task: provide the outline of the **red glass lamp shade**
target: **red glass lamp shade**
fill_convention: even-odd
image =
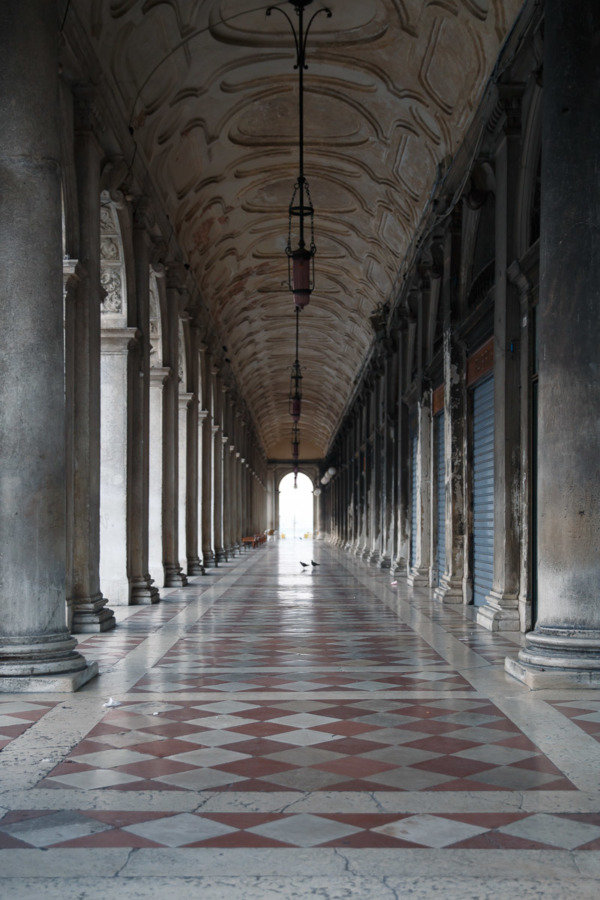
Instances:
[[[295,423],[299,422],[300,417],[301,413],[301,398],[299,395],[295,395],[290,398],[290,413],[292,417],[293,422]]]
[[[303,309],[309,302],[312,289],[311,278],[311,262],[314,255],[304,247],[300,247],[291,254],[292,262],[292,286],[295,304],[299,309]]]

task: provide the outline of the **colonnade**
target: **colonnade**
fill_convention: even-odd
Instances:
[[[106,114],[94,88],[72,87],[59,77],[57,5],[46,0],[8,0],[2,7],[3,61],[0,71],[0,104],[7,127],[0,138],[0,174],[3,186],[0,327],[2,335],[0,399],[1,441],[0,690],[72,690],[98,672],[77,650],[71,632],[101,632],[115,627],[114,605],[157,603],[161,587],[177,587],[242,551],[242,537],[264,530],[266,519],[266,461],[254,434],[252,422],[195,286],[182,260],[160,207],[110,146]],[[36,59],[36,65],[23,67],[22,59]]]
[[[490,629],[528,632],[526,648],[506,663],[508,672],[533,687],[599,684],[600,676],[600,623],[596,595],[600,577],[598,554],[600,474],[597,463],[600,447],[598,240],[600,133],[597,116],[600,70],[596,49],[597,17],[585,0],[566,6],[563,0],[546,0],[544,17],[535,9],[499,59],[500,77],[491,85],[465,144],[473,154],[458,154],[432,202],[432,214],[403,275],[404,284],[395,302],[373,317],[375,336],[372,354],[325,463],[337,471],[322,499],[331,541],[406,578],[411,585],[433,587],[440,602],[477,604],[477,623]]]

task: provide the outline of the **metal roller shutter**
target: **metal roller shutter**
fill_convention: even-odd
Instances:
[[[418,505],[417,501],[418,497],[417,486],[417,433],[415,429],[410,433],[411,455],[411,566],[416,566],[417,537],[417,509]]]
[[[437,505],[437,551],[436,555],[437,575],[437,583],[440,584],[445,568],[445,526],[446,522],[445,507],[445,447],[444,414],[440,413],[434,418],[434,433],[436,453],[436,483]]]
[[[491,591],[493,583],[494,541],[494,382],[492,377],[477,385],[473,392],[473,593],[475,605],[483,605],[487,594]]]

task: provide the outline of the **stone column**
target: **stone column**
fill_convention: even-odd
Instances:
[[[359,516],[360,502],[359,498],[360,488],[360,466],[359,427],[356,409],[353,413],[351,435],[351,490],[352,518],[349,539],[348,550],[355,554],[358,543],[359,527]]]
[[[218,374],[219,370],[215,367],[212,372],[213,378],[213,400],[214,404],[213,419],[213,515],[215,564],[226,561],[226,555],[223,543],[223,453],[222,430],[222,395],[220,379]]]
[[[196,574],[205,574],[205,568],[203,563],[204,551],[204,522],[203,515],[204,503],[203,499],[204,465],[205,464],[203,451],[204,443],[204,431],[208,426],[207,422],[208,414],[207,410],[200,408],[199,402],[197,414],[198,435],[197,439],[198,443],[197,488],[198,543],[199,565],[202,571]]]
[[[519,613],[518,608],[520,565],[520,402],[527,402],[527,390],[524,399],[520,388],[520,306],[517,288],[510,280],[507,271],[517,252],[516,229],[516,214],[519,201],[518,182],[521,164],[521,89],[499,87],[505,114],[504,127],[496,153],[495,162],[496,189],[494,323],[494,567],[492,590],[477,614],[477,623],[491,630],[519,631]]]
[[[94,109],[94,96],[91,91],[79,89],[75,103],[75,163],[77,182],[79,225],[79,260],[85,274],[79,281],[73,305],[73,328],[66,328],[66,341],[70,343],[69,356],[73,369],[66,377],[72,384],[71,436],[73,483],[71,540],[72,568],[70,577],[72,617],[72,630],[77,633],[100,632],[112,629],[115,625],[115,618],[100,590],[100,328],[101,309],[100,286],[100,172],[102,152],[96,139],[97,119]]]
[[[409,468],[409,454],[408,450],[409,436],[408,407],[403,400],[403,388],[405,381],[407,329],[405,324],[398,330],[398,406],[395,424],[396,446],[396,494],[397,498],[395,531],[396,535],[395,555],[392,570],[394,574],[406,575],[408,570],[409,550],[409,511],[410,507]]]
[[[201,472],[202,486],[201,490],[202,504],[201,516],[202,526],[202,560],[204,569],[210,568],[215,562],[213,538],[212,498],[213,486],[213,407],[211,378],[212,364],[210,355],[207,350],[206,345],[201,344],[199,348],[200,366],[200,379],[202,394],[203,409],[199,412],[203,422],[202,431],[202,468]]]
[[[152,579],[160,584],[164,583],[162,517],[163,477],[163,398],[165,386],[171,374],[171,369],[164,367],[151,367],[150,372],[150,428],[149,467],[149,569]]]
[[[455,339],[451,329],[446,328],[443,338],[444,372],[444,437],[445,459],[445,571],[435,592],[435,598],[444,603],[464,603],[465,511],[464,497],[466,394],[465,371],[466,366],[464,351]]]
[[[442,241],[443,257],[442,302],[443,306],[444,443],[445,453],[445,571],[435,592],[436,599],[442,602],[457,604],[467,602],[467,589],[465,563],[465,536],[466,530],[465,481],[467,474],[466,454],[467,448],[466,422],[467,418],[466,360],[464,346],[455,334],[461,315],[458,287],[460,280],[462,216],[458,208]]]
[[[165,346],[164,360],[171,370],[171,374],[165,384],[163,396],[163,500],[162,513],[164,581],[165,587],[178,587],[187,584],[187,579],[183,572],[179,563],[178,550],[179,517],[178,512],[178,475],[179,437],[178,432],[179,410],[179,336],[178,331],[179,309],[182,293],[182,276],[176,264],[167,268],[167,312],[166,333],[163,337]]]
[[[178,396],[178,517],[178,556],[180,568],[185,571],[187,567],[187,525],[189,500],[188,493],[188,448],[189,442],[188,435],[190,406],[193,400],[193,394],[188,392],[180,392]]]
[[[533,459],[533,418],[534,412],[531,391],[531,382],[534,356],[532,319],[534,315],[532,308],[533,296],[535,292],[534,285],[530,278],[533,273],[526,273],[516,259],[509,268],[508,275],[519,291],[521,331],[520,336],[521,390],[522,400],[520,405],[521,421],[521,477],[520,544],[520,569],[518,605],[520,631],[525,633],[533,627],[533,606],[532,587],[534,574],[532,570],[536,559],[533,544],[533,536],[531,527],[533,495],[532,473]],[[538,266],[534,264],[535,282],[539,277]]]
[[[198,326],[194,322],[190,326],[192,396],[188,410],[187,425],[187,446],[186,545],[187,571],[188,576],[204,575],[204,571],[199,555],[200,507],[199,509],[200,480],[201,476],[199,468],[200,452],[199,413],[199,400],[200,380],[198,346]]]
[[[149,466],[149,440],[150,342],[149,282],[150,272],[150,244],[149,231],[153,224],[147,198],[139,196],[136,200],[133,221],[133,246],[135,270],[135,297],[129,296],[129,321],[136,323],[139,330],[139,339],[132,353],[133,368],[129,388],[130,403],[128,445],[128,485],[127,490],[128,512],[128,570],[130,581],[130,602],[136,606],[160,602],[160,594],[149,575],[148,554]]]
[[[65,423],[63,328],[63,284],[61,238],[60,152],[58,106],[58,13],[56,4],[47,0],[32,0],[28,3],[7,0],[0,7],[0,110],[3,126],[0,136],[0,181],[2,188],[0,279],[0,543],[2,559],[0,570],[0,692],[74,690],[98,673],[96,664],[88,666],[66,626],[65,567],[66,507],[65,498]]]
[[[385,402],[383,414],[383,446],[382,450],[384,469],[383,507],[382,518],[382,552],[379,563],[380,568],[391,568],[395,543],[395,514],[397,503],[396,478],[395,473],[396,465],[395,440],[396,436],[395,427],[395,414],[397,403],[397,385],[398,381],[397,366],[397,354],[392,348],[386,358],[385,389]]]
[[[600,606],[598,602],[600,513],[600,398],[597,376],[600,366],[600,181],[597,174],[600,170],[600,56],[597,48],[599,27],[597,6],[584,0],[547,0],[545,22],[540,262],[539,335],[538,620],[517,660],[507,660],[508,671],[534,688],[597,687],[600,683]]]
[[[429,584],[431,559],[430,511],[431,497],[431,391],[426,390],[418,404],[417,413],[417,458],[416,462],[417,472],[417,518],[416,565],[412,566],[408,576],[408,583],[412,586],[419,586]]]

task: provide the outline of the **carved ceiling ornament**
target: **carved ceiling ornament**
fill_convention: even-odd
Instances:
[[[140,157],[149,161],[150,173],[222,343],[228,347],[239,386],[267,455],[275,456],[289,444],[287,405],[289,361],[294,352],[293,313],[282,284],[288,278],[285,251],[290,185],[294,182],[297,160],[297,76],[290,67],[295,52],[285,23],[267,22],[261,4],[240,0],[71,0],[102,66],[133,131]],[[319,281],[302,319],[303,366],[307,375],[303,397],[313,446],[303,436],[303,452],[317,458],[325,453],[374,336],[368,319],[390,296],[401,264],[420,222],[440,165],[454,156],[471,121],[502,44],[522,5],[520,0],[322,0],[334,17],[315,20],[305,81],[305,166],[315,204],[315,241],[318,247]]]

